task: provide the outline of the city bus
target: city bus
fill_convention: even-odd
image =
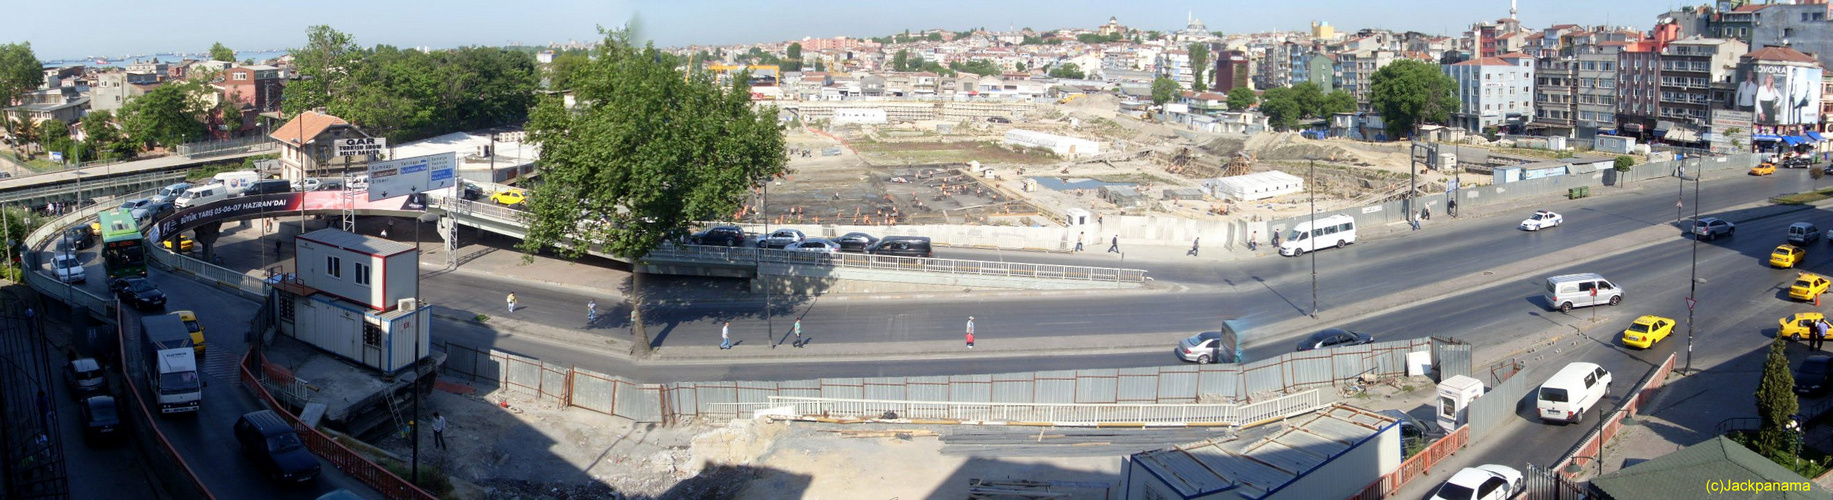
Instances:
[[[136,222],[128,210],[116,209],[99,213],[98,217],[103,244],[102,251],[105,272],[110,278],[123,277],[145,277],[147,274],[144,236],[140,232]]]

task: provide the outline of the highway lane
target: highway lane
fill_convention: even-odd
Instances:
[[[134,500],[158,498],[148,480],[149,474],[133,444],[125,441],[111,443],[103,442],[91,444],[84,441],[84,424],[80,408],[81,403],[71,393],[61,371],[57,371],[51,379],[55,394],[51,395],[56,404],[70,496],[75,499],[108,498],[112,500]],[[124,386],[111,376],[113,394],[119,402]],[[62,370],[68,362],[60,359],[54,363],[58,370]],[[123,422],[128,421],[123,412]]]

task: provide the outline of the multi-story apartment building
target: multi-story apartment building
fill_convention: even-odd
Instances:
[[[1213,91],[1225,93],[1235,88],[1250,88],[1250,62],[1247,54],[1238,50],[1229,50],[1217,54],[1213,75]]]
[[[1177,82],[1181,88],[1191,88],[1194,81],[1194,73],[1190,67],[1188,51],[1181,49],[1165,50],[1157,55],[1156,72],[1157,76],[1169,78]]]
[[[1338,83],[1342,89],[1350,93],[1357,101],[1359,111],[1371,111],[1368,97],[1370,77],[1378,70],[1396,60],[1395,53],[1386,49],[1374,50],[1364,49],[1350,52],[1338,53],[1337,58]]]
[[[1442,67],[1457,84],[1455,95],[1459,102],[1459,110],[1451,116],[1451,125],[1473,132],[1482,132],[1491,127],[1502,129],[1516,128],[1534,113],[1532,100],[1534,76],[1533,60],[1528,58],[1515,58],[1485,57]]]
[[[1732,77],[1738,60],[1747,53],[1746,45],[1739,40],[1710,38],[1689,38],[1668,43],[1660,58],[1658,97],[1660,102],[1657,118],[1675,125],[1690,124],[1696,129],[1708,120],[1713,103],[1724,103],[1732,90]],[[1662,123],[1657,121],[1657,130],[1662,130]],[[1699,142],[1683,140],[1679,142]]]
[[[1765,5],[1756,15],[1760,21],[1754,26],[1751,37],[1745,40],[1753,47],[1763,47],[1771,45],[1785,45],[1803,53],[1815,56],[1824,62],[1833,56],[1833,12],[1829,11],[1830,5],[1826,2],[1807,3],[1802,2],[1794,5],[1780,4]]]
[[[1308,52],[1304,46],[1292,41],[1288,41],[1268,46],[1255,68],[1253,80],[1255,88],[1266,89],[1292,85],[1294,78],[1294,69],[1302,64],[1302,56]],[[1221,74],[1218,67],[1217,75]]]
[[[1293,85],[1308,82],[1316,84],[1325,94],[1337,89],[1337,64],[1334,56],[1315,52],[1311,52],[1304,59],[1302,66],[1295,67],[1292,80]]]
[[[1618,78],[1617,68],[1621,51],[1629,43],[1620,41],[1610,41],[1575,46],[1576,70],[1576,116],[1574,126],[1578,137],[1591,137],[1599,130],[1613,130],[1616,126],[1616,111],[1618,96],[1617,82]]]
[[[1575,131],[1575,121],[1578,113],[1577,104],[1577,76],[1579,64],[1576,58],[1554,55],[1540,57],[1534,70],[1534,118],[1527,129],[1546,135],[1572,136]]]
[[[1627,44],[1619,53],[1617,63],[1617,129],[1620,134],[1646,139],[1652,134],[1660,113],[1659,91],[1661,54],[1672,41],[1678,39],[1684,27],[1670,19],[1665,19],[1655,26],[1651,38]]]
[[[225,98],[235,99],[245,106],[249,106],[258,112],[278,111],[285,82],[283,72],[278,67],[263,65],[233,67],[224,71],[221,81],[214,84],[221,92]]]

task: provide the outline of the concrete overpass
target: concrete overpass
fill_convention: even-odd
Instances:
[[[0,179],[0,203],[23,205],[27,207],[41,206],[50,201],[85,201],[90,199],[127,194],[161,187],[183,179],[185,170],[204,164],[240,159],[274,152],[275,143],[268,141],[258,141],[229,148],[121,162],[92,163],[58,171]]]

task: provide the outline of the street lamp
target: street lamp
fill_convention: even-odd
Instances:
[[[1689,283],[1689,294],[1687,298],[1688,310],[1688,330],[1686,358],[1682,373],[1686,374],[1690,373],[1691,359],[1693,347],[1694,312],[1697,302],[1696,298],[1697,286],[1701,281],[1697,274],[1697,259],[1700,235],[1695,234],[1693,238],[1691,272]],[[1693,179],[1695,183],[1695,225],[1699,219],[1700,198],[1700,183],[1701,179],[1699,170],[1703,168],[1703,158],[1696,158]],[[1684,177],[1681,182],[1684,189]]]
[[[1316,231],[1316,216],[1315,193],[1317,186],[1315,182],[1315,170],[1316,156],[1306,156],[1309,163],[1307,186],[1310,208],[1310,231]],[[1312,249],[1310,253],[1311,267],[1312,297],[1312,307],[1309,315],[1312,319],[1317,319],[1318,301],[1318,287],[1316,257],[1317,239],[1307,236],[1311,241]]]
[[[411,333],[414,337],[414,361],[412,365],[414,370],[413,393],[414,398],[412,411],[414,416],[412,428],[413,436],[411,481],[418,486],[418,456],[420,437],[418,420],[421,416],[420,408],[421,392],[421,373],[419,369],[422,361],[422,350],[419,331],[430,328],[425,323],[425,306],[421,302],[418,280],[420,269],[421,227],[427,223],[439,221],[439,217],[431,213],[423,213],[417,217],[415,236],[416,264],[415,310],[416,322],[415,330]]]

